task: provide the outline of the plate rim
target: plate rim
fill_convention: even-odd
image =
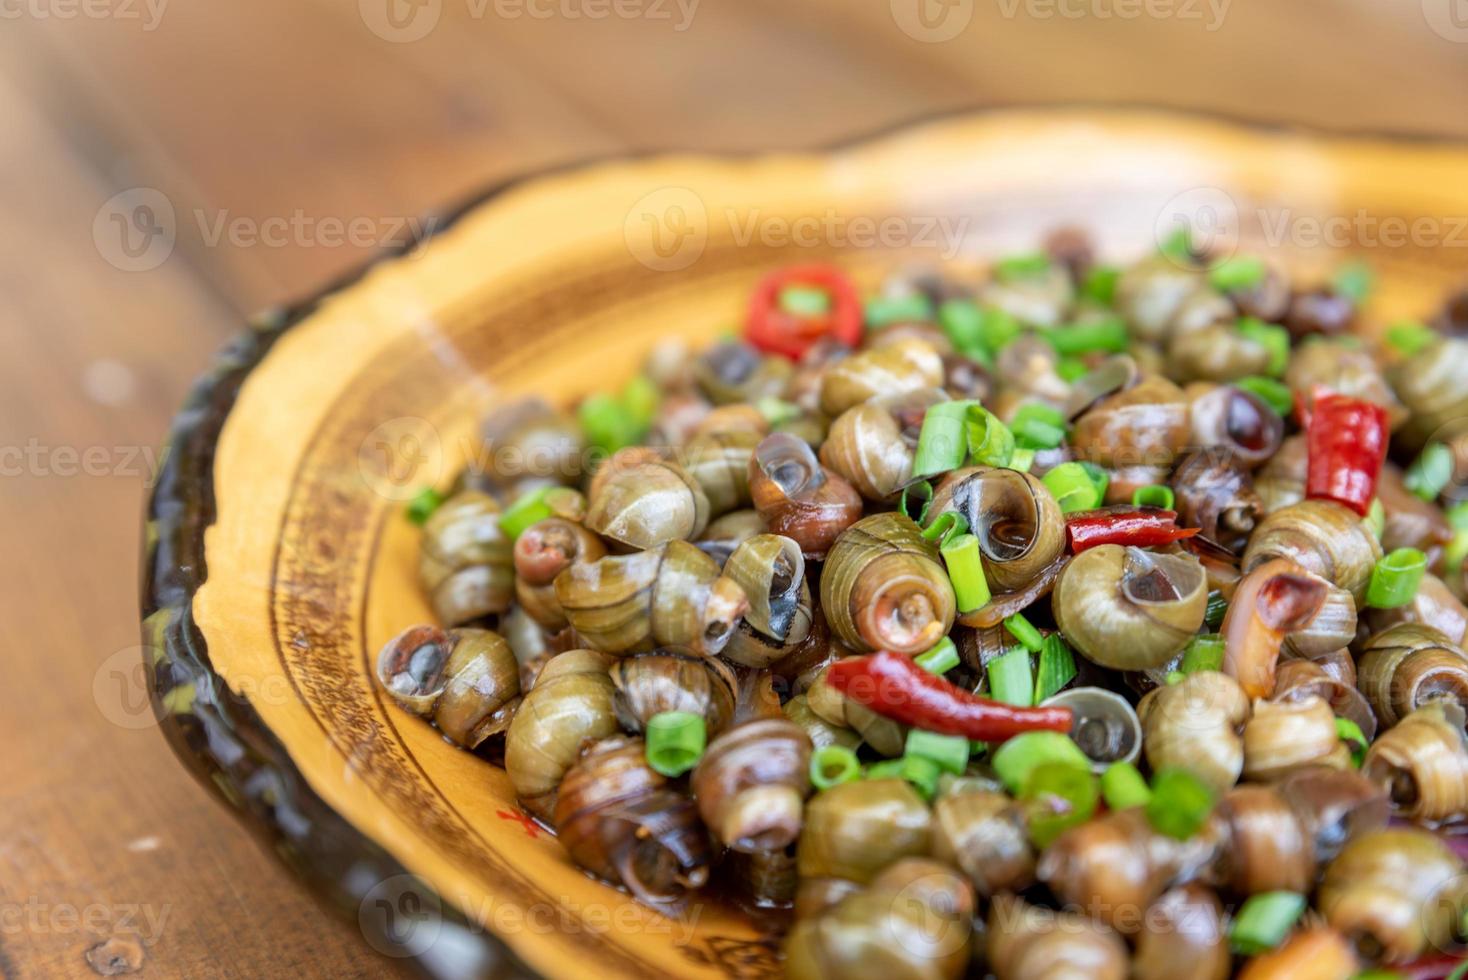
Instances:
[[[362,831],[323,801],[302,776],[284,747],[247,699],[234,695],[212,666],[206,640],[192,618],[193,598],[208,576],[204,553],[205,531],[215,520],[213,452],[243,382],[287,331],[311,316],[328,299],[362,280],[380,264],[396,260],[422,243],[453,228],[461,218],[505,194],[542,179],[588,171],[607,164],[655,161],[662,157],[730,162],[779,155],[827,156],[936,124],[1003,115],[1031,117],[1150,115],[1162,122],[1209,122],[1254,135],[1298,136],[1317,143],[1364,141],[1409,147],[1468,149],[1468,137],[1429,132],[1321,127],[1297,122],[1254,119],[1215,109],[1189,109],[1139,102],[1062,101],[1038,105],[990,104],[922,113],[816,147],[777,150],[701,151],[654,149],[599,154],[518,173],[487,184],[445,208],[431,210],[409,238],[382,249],[310,294],[248,318],[245,331],[226,343],[191,389],[170,423],[162,465],[145,507],[140,575],[140,604],[148,693],[158,725],[174,754],[333,914],[356,921],[367,944],[433,976],[473,976],[535,977],[534,971],[487,927],[468,921]],[[442,926],[462,932],[454,961],[406,946],[385,921],[363,905],[374,884],[395,879],[440,910]]]

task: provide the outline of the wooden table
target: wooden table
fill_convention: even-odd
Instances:
[[[0,798],[0,977],[93,976],[86,952],[114,934],[140,936],[141,971],[150,976],[378,976],[398,969],[365,949],[353,927],[326,914],[174,761],[140,701],[135,591],[139,514],[158,444],[189,381],[250,311],[304,292],[359,262],[406,220],[508,174],[595,154],[655,147],[738,149],[813,145],[935,111],[980,104],[1084,100],[1143,101],[1323,126],[1468,134],[1468,30],[1449,18],[1451,0],[1214,0],[990,0],[805,0],[601,0],[402,0],[392,21],[382,0],[174,0],[11,0],[0,4],[0,320],[6,342],[0,386],[0,468],[8,560],[0,566],[5,662],[0,740],[8,748]],[[177,216],[177,246],[160,262],[139,237],[129,249],[113,222],[119,193],[160,195]],[[363,241],[333,247],[338,225],[354,218]]]

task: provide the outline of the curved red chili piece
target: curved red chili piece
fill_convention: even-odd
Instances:
[[[863,308],[854,285],[841,269],[827,264],[809,264],[778,269],[765,276],[752,294],[746,322],[745,339],[760,350],[797,360],[818,341],[829,336],[850,347],[856,347],[861,341],[863,328]],[[780,291],[791,285],[809,286],[822,290],[830,300],[829,310],[822,314],[807,317],[780,309]]]
[[[1066,517],[1066,528],[1071,551],[1077,554],[1092,547],[1104,544],[1144,547],[1164,545],[1199,534],[1199,528],[1182,528],[1177,525],[1175,511],[1156,508],[1125,505],[1075,512]]]
[[[1308,455],[1306,497],[1330,499],[1345,505],[1364,517],[1376,492],[1376,486],[1387,453],[1389,430],[1386,412],[1382,407],[1364,400],[1331,392],[1317,391],[1313,397],[1306,434]]]

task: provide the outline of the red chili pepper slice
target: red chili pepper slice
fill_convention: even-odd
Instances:
[[[1382,407],[1361,399],[1318,389],[1314,395],[1306,431],[1308,455],[1306,497],[1335,500],[1364,517],[1376,492],[1377,482],[1387,453],[1389,434],[1387,415]]]
[[[1066,526],[1071,552],[1077,554],[1093,547],[1104,544],[1144,547],[1164,545],[1199,534],[1199,528],[1180,528],[1176,523],[1176,512],[1159,508],[1124,505],[1074,512],[1066,517]]]
[[[977,696],[918,666],[910,658],[887,650],[876,654],[842,659],[827,669],[826,682],[852,700],[888,718],[925,730],[989,742],[1001,742],[1024,732],[1042,730],[1069,732],[1073,714],[1068,707],[1017,707]]]
[[[797,360],[818,341],[829,336],[850,347],[858,346],[862,338],[863,309],[854,285],[840,269],[825,263],[782,268],[769,274],[758,284],[752,296],[747,317],[745,336],[747,341],[760,350]],[[829,311],[818,315],[798,315],[782,309],[779,304],[781,291],[788,286],[810,286],[824,291],[830,299]]]

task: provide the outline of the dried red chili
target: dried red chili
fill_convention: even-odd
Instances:
[[[1075,512],[1066,517],[1066,527],[1070,550],[1076,554],[1101,544],[1115,544],[1140,547],[1159,546],[1199,534],[1199,528],[1183,528],[1176,525],[1176,512],[1158,508],[1122,505]]]
[[[1306,487],[1306,497],[1328,499],[1346,505],[1364,518],[1376,493],[1376,485],[1387,453],[1389,430],[1386,412],[1382,407],[1359,398],[1318,390],[1313,395],[1306,432],[1308,456]]]
[[[746,321],[745,340],[762,351],[797,359],[824,337],[831,337],[848,346],[858,346],[862,335],[863,309],[854,286],[846,275],[836,267],[824,263],[782,268],[769,274],[759,283],[752,295]],[[787,309],[781,305],[782,292],[791,287],[806,287],[823,293],[828,301],[823,310],[809,312]]]

